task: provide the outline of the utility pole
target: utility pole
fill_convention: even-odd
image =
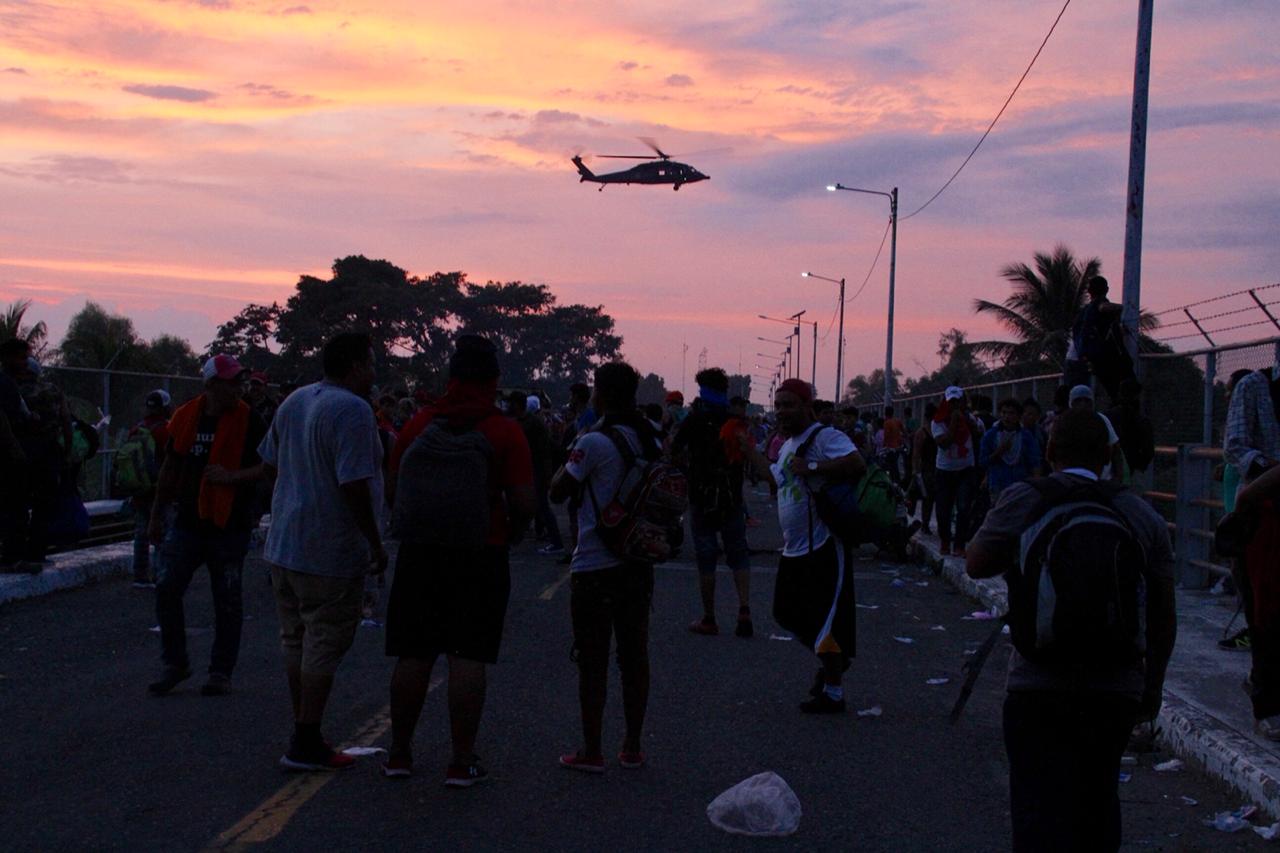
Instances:
[[[1138,0],[1139,12],[1133,92],[1123,275],[1122,322],[1127,333],[1125,343],[1135,367],[1138,363],[1137,354],[1144,190],[1145,180],[1145,160],[1153,12],[1154,0]]]
[[[892,405],[893,373],[893,345],[896,261],[896,240],[898,216],[898,187],[893,187],[890,194],[891,212],[891,248],[889,272],[888,309],[886,356],[884,387],[884,406]]]
[[[796,339],[795,358],[795,373],[796,377],[801,377],[801,350],[800,346],[802,337],[801,332],[801,318],[808,310],[802,310],[795,314],[788,316],[788,319],[793,320],[795,324],[793,333]]]

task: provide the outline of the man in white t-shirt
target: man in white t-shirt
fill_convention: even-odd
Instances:
[[[1096,411],[1094,393],[1089,385],[1076,385],[1069,393],[1069,408],[1073,410],[1082,409],[1095,412],[1105,424],[1108,434],[1110,461],[1104,466],[1101,476],[1104,481],[1109,480],[1123,482],[1126,466],[1118,435],[1108,417],[1104,414]]]
[[[969,536],[971,507],[978,483],[977,452],[983,432],[982,423],[969,413],[964,390],[956,386],[949,386],[944,393],[944,403],[938,407],[930,427],[937,446],[935,483],[936,493],[937,525],[942,555],[962,556]],[[952,524],[954,512],[954,537]]]
[[[624,769],[639,769],[646,761],[640,744],[649,691],[648,635],[654,576],[652,564],[627,561],[610,550],[597,531],[598,511],[614,500],[628,467],[620,446],[625,445],[631,457],[655,459],[662,449],[658,435],[636,407],[635,398],[640,376],[631,366],[621,361],[604,364],[595,371],[592,408],[603,416],[600,423],[579,435],[569,450],[568,460],[551,481],[550,500],[557,504],[573,498],[577,507],[577,541],[570,564],[570,606],[576,659],[579,669],[579,693],[584,747],[560,757],[560,766],[582,772],[603,774],[602,726],[606,698],[611,640],[616,637],[616,656],[621,678],[626,731],[617,760]]]
[[[840,713],[846,709],[841,678],[856,650],[854,583],[846,546],[821,521],[811,496],[828,480],[856,480],[866,472],[866,463],[850,439],[842,432],[816,422],[812,407],[812,389],[800,379],[788,379],[776,391],[774,403],[780,432],[786,437],[776,463],[771,464],[749,441],[742,441],[744,452],[761,477],[770,477],[777,486],[777,506],[784,544],[776,581],[773,613],[775,620],[813,650],[821,664],[808,700],[799,705],[805,713]]]
[[[265,466],[277,475],[272,502],[272,522],[263,554],[269,564],[281,626],[280,636],[295,717],[295,734],[279,765],[291,771],[321,771],[348,768],[354,760],[332,749],[321,736],[321,722],[336,670],[354,638],[360,618],[365,574],[385,572],[388,560],[380,535],[380,515],[383,504],[382,449],[369,397],[374,377],[374,358],[369,335],[345,332],[331,339],[323,349],[324,381],[298,389],[282,404],[258,450]]]

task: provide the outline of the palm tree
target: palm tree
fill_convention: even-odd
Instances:
[[[1077,259],[1068,247],[1059,243],[1050,254],[1034,253],[1034,268],[1024,263],[1009,264],[1000,270],[1000,275],[1013,286],[1013,293],[1000,304],[977,298],[974,303],[975,313],[994,315],[997,321],[1014,335],[1015,341],[979,341],[972,344],[974,353],[995,359],[1006,365],[1038,364],[1057,370],[1064,369],[1071,332],[1077,314],[1088,301],[1086,284],[1101,271],[1101,260],[1095,257],[1082,261]],[[1148,313],[1139,312],[1139,334],[1155,329],[1159,324],[1158,319]]]
[[[43,350],[47,341],[47,327],[43,320],[29,326],[22,325],[24,318],[32,303],[27,299],[20,299],[10,304],[0,316],[0,340],[8,340],[18,338],[27,341],[33,353],[37,354]]]

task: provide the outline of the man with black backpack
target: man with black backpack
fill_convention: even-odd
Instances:
[[[579,670],[579,692],[583,738],[582,749],[560,756],[561,767],[588,773],[604,773],[602,733],[611,640],[616,637],[616,655],[621,677],[626,732],[617,758],[622,768],[637,769],[646,763],[641,739],[649,692],[648,636],[655,562],[670,554],[670,530],[656,529],[636,502],[660,491],[654,477],[670,468],[659,461],[661,446],[657,432],[637,409],[635,399],[640,376],[629,364],[617,360],[595,370],[593,408],[603,416],[599,424],[575,439],[567,461],[551,481],[550,499],[556,504],[572,498],[578,503],[577,543],[570,567],[570,601],[575,657]],[[679,510],[684,485],[673,480],[673,508]],[[643,538],[632,535],[642,530],[648,531]]]
[[[401,539],[387,608],[386,654],[397,659],[390,687],[392,742],[383,773],[390,779],[412,775],[412,741],[436,659],[445,654],[449,662],[448,700],[453,747],[444,782],[448,787],[469,787],[488,778],[474,748],[486,695],[486,665],[497,662],[510,590],[509,546],[517,542],[536,508],[533,468],[528,443],[519,425],[495,406],[500,370],[495,346],[482,336],[462,334],[450,359],[447,391],[433,406],[422,409],[401,431],[390,460],[389,492],[393,497],[393,532]]]
[[[705,369],[696,373],[699,395],[671,441],[672,456],[688,471],[691,530],[693,534],[703,615],[689,626],[692,632],[703,635],[719,634],[715,611],[716,570],[719,546],[722,542],[726,562],[732,571],[739,604],[735,634],[740,637],[752,637],[749,592],[750,571],[743,492],[743,467],[737,439],[733,438],[736,463],[730,463],[722,431],[730,420],[728,391],[729,379],[724,370],[718,367]]]
[[[803,713],[843,713],[846,708],[842,680],[856,649],[854,579],[848,556],[849,543],[829,527],[830,516],[820,511],[819,498],[827,483],[852,483],[864,478],[868,467],[851,440],[842,431],[819,424],[814,415],[812,389],[803,380],[792,378],[779,385],[774,402],[780,432],[786,436],[777,462],[772,464],[748,442],[743,442],[744,453],[760,474],[776,483],[778,512],[784,543],[775,586],[773,616],[780,626],[791,632],[815,653],[821,664],[810,690],[810,699],[799,704]]]
[[[1122,840],[1117,784],[1120,761],[1134,723],[1154,719],[1161,705],[1164,677],[1176,634],[1173,557],[1165,522],[1138,494],[1099,478],[1109,456],[1108,431],[1096,412],[1074,409],[1056,418],[1047,453],[1055,472],[1047,478],[1008,485],[966,551],[966,569],[971,578],[985,578],[1005,573],[1009,589],[1009,626],[1013,644],[1002,727],[1010,766],[1010,790],[1014,851],[1115,851]]]

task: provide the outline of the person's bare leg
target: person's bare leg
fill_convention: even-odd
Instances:
[[[476,739],[486,695],[486,667],[484,663],[469,660],[449,655],[449,668],[448,700],[453,751],[452,764],[465,765],[474,760]]]
[[[845,669],[846,659],[844,655],[839,653],[823,653],[818,655],[822,665],[824,684],[833,687],[840,687]]]
[[[704,614],[703,618],[705,623],[712,624],[716,623],[715,607],[716,574],[712,572],[699,572],[699,588]]]
[[[414,733],[428,690],[434,659],[402,658],[397,659],[390,685],[390,712],[392,724],[392,740],[389,755],[396,758],[410,758],[412,753],[412,742]]]

